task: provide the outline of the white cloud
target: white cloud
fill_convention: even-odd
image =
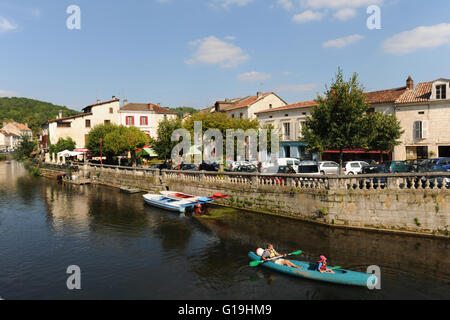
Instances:
[[[221,40],[213,36],[211,36],[198,40],[188,43],[193,47],[197,47],[197,51],[194,53],[193,58],[186,61],[187,64],[194,64],[201,63],[213,65],[219,65],[224,68],[232,68],[246,61],[250,58],[241,48],[230,43]]]
[[[304,0],[303,3],[305,7],[317,9],[326,8],[336,9],[345,8],[357,8],[372,5],[379,5],[383,3],[383,0]]]
[[[342,21],[345,21],[352,18],[356,16],[357,13],[355,9],[351,8],[347,8],[337,11],[334,15],[334,17]]]
[[[317,86],[317,84],[302,84],[300,85],[284,85],[280,86],[275,90],[278,92],[300,92],[313,91]]]
[[[433,48],[450,43],[450,24],[446,23],[442,23],[434,26],[421,26],[411,30],[399,33],[387,39],[382,46],[384,52],[392,54],[406,54],[414,52],[421,49],[429,48]]]
[[[342,48],[354,43],[355,43],[363,39],[364,37],[360,35],[356,34],[355,35],[351,35],[346,37],[339,38],[334,40],[330,40],[324,43],[323,42],[323,47],[326,48],[332,47],[337,48]]]
[[[251,3],[256,0],[215,0],[213,4],[211,5],[216,6],[218,6],[223,8],[228,9],[232,6],[236,6],[241,7],[245,6]]]
[[[288,10],[288,11],[294,8],[294,5],[292,1],[290,0],[277,0],[277,4],[286,10]]]
[[[17,26],[11,22],[9,21],[5,18],[0,16],[0,33],[2,33],[10,31],[17,29]]]
[[[249,82],[263,81],[267,80],[271,78],[271,76],[270,74],[253,71],[252,72],[248,72],[238,75],[238,78],[240,81]]]
[[[18,96],[18,94],[16,92],[12,91],[4,90],[0,89],[0,97],[9,97]]]
[[[304,23],[312,21],[317,21],[322,20],[322,19],[324,16],[324,14],[319,12],[316,12],[311,10],[307,10],[302,13],[298,14],[293,17],[293,21],[297,23]]]

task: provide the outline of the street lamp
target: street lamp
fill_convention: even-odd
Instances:
[[[100,144],[100,155],[101,167],[103,165],[102,160],[102,139],[100,136],[99,140]]]

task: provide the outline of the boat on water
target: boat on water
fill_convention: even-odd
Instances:
[[[132,187],[126,186],[121,186],[120,189],[121,192],[123,192],[131,194],[143,192],[140,189]]]
[[[199,197],[197,196],[184,193],[175,191],[161,191],[160,194],[169,197],[184,199],[192,199],[205,198],[210,200],[207,202],[211,202],[215,200],[223,198],[227,198],[229,196],[219,193],[215,193],[210,197]]]
[[[375,286],[378,282],[376,275],[341,269],[335,269],[333,273],[322,273],[317,270],[317,263],[298,261],[289,259],[289,261],[302,268],[301,270],[296,268],[279,265],[272,261],[269,261],[259,264],[263,267],[277,271],[286,274],[297,277],[326,282],[346,285],[361,286],[369,286],[367,285]],[[260,261],[261,257],[254,252],[249,252],[248,257],[253,261]]]
[[[147,194],[142,196],[146,203],[153,206],[172,211],[183,213],[189,210],[193,210],[197,206],[201,206],[202,203],[206,203],[208,200],[208,198],[204,198],[203,200],[184,199],[169,197],[163,195],[153,194]]]

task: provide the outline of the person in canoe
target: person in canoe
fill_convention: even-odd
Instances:
[[[285,254],[283,255],[279,253],[274,249],[273,245],[269,243],[266,248],[263,252],[261,256],[262,260],[268,261],[270,260],[279,265],[296,268],[298,269],[302,269],[303,268],[296,265],[290,261],[282,258],[288,256]],[[277,259],[272,260],[272,259],[278,257]]]
[[[327,259],[323,254],[322,256],[321,254],[320,259],[318,262],[318,271],[322,273],[330,273],[334,274],[334,271],[328,268],[327,265]]]

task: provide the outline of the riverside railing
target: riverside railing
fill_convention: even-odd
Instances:
[[[450,191],[450,172],[405,173],[389,174],[347,175],[343,176],[333,175],[297,174],[272,174],[228,172],[188,171],[149,169],[151,168],[117,166],[92,164],[83,164],[79,167],[91,168],[98,172],[107,172],[127,174],[137,176],[160,177],[163,181],[167,179],[174,179],[191,183],[207,182],[220,185],[225,184],[260,187],[286,187],[295,188],[303,190],[352,190],[446,190]]]

